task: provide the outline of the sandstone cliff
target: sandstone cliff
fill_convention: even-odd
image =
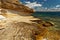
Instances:
[[[22,5],[24,4],[20,4],[19,0],[0,0],[1,6],[1,8],[14,10],[16,11],[23,12],[25,14],[30,14],[35,11],[32,10],[34,9],[27,8],[29,7]]]
[[[1,9],[1,10],[0,13],[1,11],[0,18],[0,40],[42,40],[46,39],[46,34],[47,36],[49,32],[48,29],[50,26],[54,26],[53,23],[47,22],[37,18],[35,18],[32,16],[22,16],[16,13],[19,13],[14,11],[15,12],[11,12],[11,10]],[[59,39],[58,36],[57,38]],[[6,13],[6,11],[7,11],[7,12]]]
[[[0,6],[1,8],[0,8],[0,40],[47,40],[46,36],[49,36],[48,40],[49,40],[49,38],[52,38],[51,40],[54,40],[55,37],[57,40],[59,40],[59,37],[58,36],[53,37],[53,38],[52,37],[50,37],[51,35],[48,35],[49,34],[49,30],[48,29],[49,27],[54,26],[54,24],[50,22],[47,22],[40,19],[39,19],[32,16],[21,16],[27,13],[27,14],[31,14],[33,12],[33,9],[31,9],[21,4],[19,4],[19,1],[17,0],[16,1],[13,0],[0,0],[0,4],[1,6]],[[23,14],[21,15],[21,14]],[[17,1],[17,2],[16,2]],[[52,34],[53,34],[53,33]],[[54,35],[53,35],[54,36]]]

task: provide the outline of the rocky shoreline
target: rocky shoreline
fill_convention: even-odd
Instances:
[[[24,39],[24,40],[36,40],[37,37],[35,36],[36,35],[40,34],[40,36],[42,35],[42,37],[46,34],[44,32],[48,30],[46,28],[54,25],[53,24],[49,22],[46,22],[42,20],[37,18],[34,18],[33,16],[21,16],[22,15],[16,14],[17,12],[14,13],[14,12],[11,12],[11,11],[10,12],[7,10],[8,12],[6,12],[4,13],[4,11],[6,11],[6,10],[1,11],[1,13],[3,13],[3,14],[1,14],[0,16],[2,16],[0,20],[0,31],[1,33],[0,33],[0,38],[1,40],[5,40],[6,39],[6,40],[23,40]],[[3,18],[4,16],[5,18]],[[41,37],[40,39],[42,39]],[[17,35],[15,36],[15,35]],[[22,33],[22,34],[21,33]],[[42,34],[43,33],[43,34]],[[6,34],[6,35],[5,35]],[[21,35],[20,34],[21,34]],[[24,36],[25,35],[25,36]],[[23,38],[22,37],[23,37]],[[33,37],[34,37],[34,38]],[[36,38],[35,37],[36,37]]]
[[[22,6],[22,4],[16,3],[16,1],[18,1],[18,0],[15,1],[12,1],[12,0],[0,0],[0,2],[3,2],[2,4],[0,4],[1,5],[0,11],[1,13],[0,13],[0,40],[43,40],[47,38],[45,37],[48,34],[48,27],[54,26],[54,24],[50,22],[47,22],[40,19],[34,17],[36,17],[30,16],[32,12],[33,13],[34,11],[32,11],[33,9],[31,10],[30,8],[28,8],[25,6],[24,5]],[[22,9],[23,11],[20,10]],[[13,9],[11,7],[13,7]],[[17,8],[16,10],[15,8]],[[26,10],[25,12],[24,10]],[[26,13],[28,13],[28,15]],[[11,5],[10,2],[11,2]],[[20,8],[23,7],[23,8]],[[12,4],[12,3],[14,3]],[[11,6],[9,7],[9,6]],[[12,2],[11,1],[12,1]],[[5,5],[4,4],[5,4]],[[10,5],[9,4],[10,4]],[[19,6],[18,6],[19,5]],[[20,6],[21,6],[21,7]],[[22,15],[21,14],[22,14]],[[25,14],[25,15],[24,14]]]

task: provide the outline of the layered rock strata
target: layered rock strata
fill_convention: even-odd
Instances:
[[[28,15],[26,14],[30,15],[33,11],[34,13],[34,10],[29,8],[30,7],[25,6],[18,1],[20,0],[0,0],[0,7],[6,9],[18,11],[23,13],[20,13],[20,14],[24,13],[22,14]]]
[[[18,0],[0,0],[0,40],[45,40],[43,39],[47,37],[46,36],[48,33],[48,27],[53,26],[55,25],[53,23],[44,21],[40,19],[36,18],[32,16],[21,16],[24,15],[32,15],[30,14],[34,12],[33,9],[31,9],[21,4],[20,3]]]

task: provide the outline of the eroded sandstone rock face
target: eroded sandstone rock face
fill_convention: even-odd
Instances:
[[[18,22],[12,21],[12,22],[8,20],[2,20],[0,23],[0,40],[35,40],[39,39],[39,37],[37,35],[41,36],[42,38],[40,38],[40,40],[43,39],[44,35],[45,36],[47,32],[47,29],[42,25],[44,24],[39,24],[39,25],[35,23],[30,23],[22,22]],[[38,37],[37,39],[35,38]]]
[[[35,18],[32,16],[22,16],[16,13],[19,13],[11,10],[4,9],[0,9],[2,10],[0,12],[1,12],[0,17],[1,17],[0,22],[0,40],[38,40],[39,37],[37,35],[41,36],[43,37],[39,39],[43,39],[44,35],[46,35],[47,29],[46,30],[47,26],[46,24],[45,26],[42,24],[45,24],[45,21],[41,21],[40,19],[36,18]],[[49,27],[53,25],[50,24],[50,25],[48,24]]]
[[[60,38],[58,36],[55,36],[55,37],[51,37],[54,36],[55,34],[53,33],[53,30],[52,33],[51,32],[49,32],[48,27],[50,27],[50,26],[54,26],[54,24],[50,22],[47,22],[37,18],[34,18],[33,16],[21,16],[21,15],[17,14],[18,12],[12,11],[12,10],[5,10],[5,9],[2,9],[3,11],[1,11],[2,12],[2,14],[0,14],[0,17],[2,17],[2,19],[0,20],[0,40],[43,40],[46,39],[46,35],[48,35],[49,38],[47,39],[52,38],[51,40],[55,39],[55,38],[59,40]],[[50,33],[48,34],[48,33]],[[54,34],[54,35],[53,34]],[[56,35],[57,35],[57,34]]]
[[[34,37],[36,31],[37,33],[39,31],[37,26],[35,29],[35,26],[32,24],[30,24],[22,22],[17,22],[19,23],[9,23],[5,24],[5,27],[0,29],[0,40],[35,40],[35,35]],[[0,26],[1,26],[1,25],[0,24]],[[3,26],[3,25],[2,24],[2,26]]]
[[[0,15],[0,40],[44,40],[44,38],[47,34],[48,33],[48,29],[47,28],[51,26],[53,26],[55,25],[49,22],[47,22],[37,18],[35,18],[32,16],[21,16],[21,13],[23,15],[27,14],[25,15],[29,14],[29,15],[34,12],[33,10],[21,4],[20,4],[18,0],[0,0],[0,8],[1,6],[0,10],[1,8]],[[58,38],[58,40],[59,40],[59,39]]]
[[[13,10],[21,12],[26,15],[26,14],[30,14],[29,15],[34,12],[33,9],[28,8],[28,7],[21,4],[20,4],[19,0],[0,0],[0,3],[1,7],[0,5],[1,8]]]

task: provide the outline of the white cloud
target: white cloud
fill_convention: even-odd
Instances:
[[[28,2],[24,2],[28,4],[24,5],[30,7],[28,8],[33,8],[37,6],[37,7],[40,6],[41,8],[42,4],[38,4],[37,2],[32,2],[32,4],[29,0]]]
[[[24,2],[27,3],[31,3],[29,0],[28,2]]]
[[[56,5],[56,7],[60,7],[60,5]]]

